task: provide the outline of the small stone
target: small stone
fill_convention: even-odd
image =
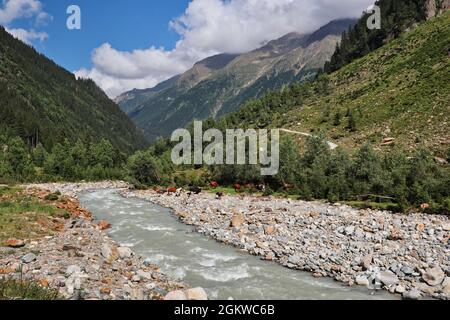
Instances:
[[[393,272],[389,271],[381,271],[378,277],[380,281],[380,282],[389,287],[390,286],[396,285],[399,283],[399,279],[398,278]]]
[[[445,278],[445,274],[442,269],[438,266],[436,267],[427,269],[423,275],[423,279],[428,285],[433,286],[440,285],[443,281]]]
[[[37,256],[33,253],[29,253],[25,255],[21,258],[21,260],[22,262],[28,264],[36,260],[37,258]]]
[[[108,262],[112,262],[116,260],[117,259],[119,255],[116,247],[108,245],[109,244],[104,244],[101,249],[101,253],[104,258],[108,260]]]
[[[142,270],[140,270],[137,272],[137,276],[141,279],[151,280],[152,278],[152,274],[150,272],[146,272]]]
[[[101,288],[100,291],[101,294],[109,295],[111,293],[111,289],[109,288]]]
[[[362,286],[368,287],[370,283],[369,282],[368,278],[364,276],[357,276],[355,280],[356,284]]]
[[[76,273],[80,273],[81,272],[81,268],[79,266],[75,265],[72,265],[68,267],[65,274],[68,276],[70,276]]]
[[[120,258],[123,259],[129,258],[133,255],[133,251],[130,248],[126,247],[119,247],[117,250]]]
[[[297,255],[293,255],[288,258],[288,262],[294,265],[296,265],[300,263],[301,261],[301,257]]]
[[[265,234],[268,235],[273,235],[275,232],[275,227],[273,226],[267,226],[265,229]]]
[[[106,230],[112,227],[112,226],[109,222],[105,220],[102,220],[97,223],[99,224],[97,224],[100,230]]]
[[[450,277],[446,277],[442,284],[442,292],[447,295],[449,295],[450,293]]]
[[[171,301],[182,301],[187,300],[187,296],[186,295],[183,291],[179,290],[177,290],[175,291],[170,292],[165,296],[164,300]]]
[[[130,296],[131,300],[136,301],[141,301],[146,300],[146,296],[143,289],[139,289],[135,288],[136,289],[132,289],[131,292]]]
[[[235,215],[234,213],[231,223],[231,227],[237,228],[243,225],[245,221],[245,215],[242,213],[236,213]]]
[[[405,293],[406,290],[405,287],[404,287],[400,285],[398,285],[395,290],[396,293],[401,294]]]
[[[412,275],[414,273],[414,269],[413,269],[410,267],[406,266],[401,268],[401,272],[402,272],[406,275]]]
[[[363,258],[361,262],[361,266],[363,267],[363,270],[368,270],[370,267],[373,261],[373,253],[371,253]]]
[[[185,293],[187,300],[204,301],[208,300],[207,294],[203,288],[197,287],[199,288],[195,288],[186,290],[186,293]]]
[[[416,227],[416,230],[420,232],[424,232],[425,228],[425,225],[422,223],[418,223]]]
[[[413,289],[413,290],[406,292],[403,293],[403,299],[408,300],[418,300],[420,299],[422,295],[420,291],[416,289]]]
[[[353,234],[355,231],[355,227],[353,226],[349,226],[344,229],[344,233],[348,236],[354,235]]]

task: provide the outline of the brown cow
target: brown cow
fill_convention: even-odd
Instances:
[[[211,188],[216,189],[218,187],[218,183],[216,181],[212,181],[211,183],[210,181],[210,186]]]
[[[167,191],[168,194],[173,194],[177,192],[177,188],[169,188]]]
[[[241,185],[236,183],[236,184],[233,185],[234,190],[237,192],[239,192],[242,188],[242,186]]]

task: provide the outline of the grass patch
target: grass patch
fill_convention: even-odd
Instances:
[[[20,189],[16,188],[2,188],[0,196],[0,244],[9,238],[29,239],[38,238],[43,236],[52,234],[54,225],[53,218],[62,218],[66,219],[71,216],[65,211],[48,204],[42,203],[40,199],[33,196],[20,194]]]
[[[398,204],[390,202],[380,203],[375,202],[359,201],[348,201],[342,203],[352,207],[360,209],[371,209],[375,210],[392,211],[396,212],[400,210]]]
[[[12,280],[4,279],[0,281],[0,300],[54,300],[58,299],[58,291],[53,289],[43,287],[38,284],[34,282],[21,280]]]

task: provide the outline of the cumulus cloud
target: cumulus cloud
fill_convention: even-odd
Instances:
[[[136,50],[129,52],[116,50],[109,44],[105,44],[94,50],[92,56],[93,66],[91,70],[82,69],[75,73],[80,77],[90,77],[95,81],[112,97],[130,89],[151,87],[164,80],[188,69],[196,62],[209,56],[220,53],[238,53],[245,52],[258,48],[264,43],[294,31],[305,33],[311,32],[330,21],[335,19],[351,17],[358,17],[375,0],[214,0],[192,0],[183,15],[170,22],[170,27],[180,35],[180,39],[173,50],[153,47],[146,50]]]
[[[43,41],[48,38],[48,34],[44,32],[39,32],[32,30],[26,30],[21,28],[11,29],[6,28],[6,31],[13,35],[15,37],[24,42],[28,44],[31,44],[33,40],[38,40]]]
[[[3,0],[0,6],[0,24],[5,25],[7,31],[19,39],[29,44],[34,40],[44,41],[48,37],[48,33],[36,31],[32,29],[28,30],[21,28],[9,28],[10,24],[19,19],[29,18],[33,18],[37,26],[45,24],[45,23],[53,18],[43,10],[43,6],[41,2],[37,0]]]

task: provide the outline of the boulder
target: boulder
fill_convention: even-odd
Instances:
[[[243,225],[245,221],[245,215],[242,213],[235,213],[233,216],[231,223],[231,227],[235,227],[235,228],[239,227]]]
[[[187,300],[204,301],[208,300],[207,294],[203,288],[198,287],[198,288],[189,289],[185,291],[185,293]]]
[[[428,285],[433,286],[440,285],[443,281],[445,278],[445,274],[443,270],[438,266],[436,267],[427,269],[423,275],[422,276],[423,279]]]
[[[398,278],[393,272],[389,271],[383,271],[379,273],[378,278],[382,284],[389,287],[395,285],[396,285],[399,283],[399,279]]]
[[[171,301],[182,301],[187,300],[187,296],[186,295],[183,291],[179,290],[177,290],[175,291],[169,292],[164,298],[164,300]]]

